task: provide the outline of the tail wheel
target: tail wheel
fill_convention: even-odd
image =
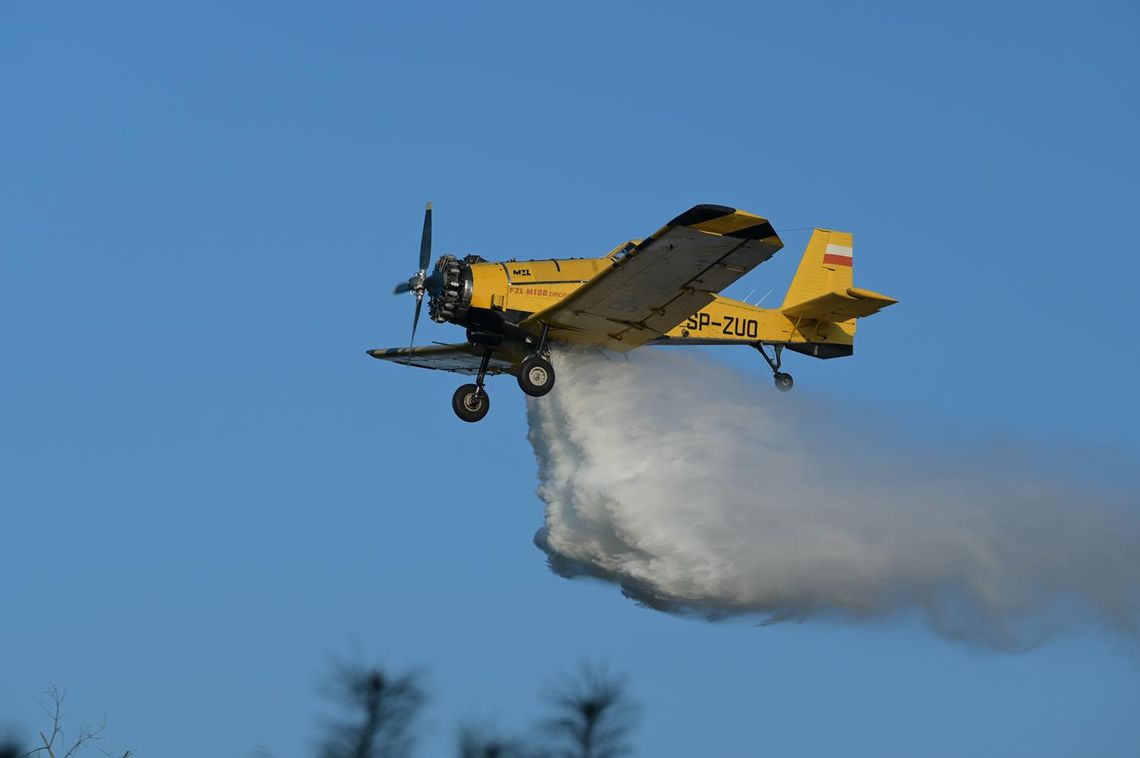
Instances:
[[[554,386],[555,380],[554,368],[550,362],[539,356],[530,356],[520,364],[517,375],[519,385],[523,392],[529,396],[538,397],[548,394]]]
[[[792,376],[790,374],[779,372],[774,373],[774,379],[776,388],[781,391],[786,391],[791,390],[794,384]]]
[[[466,384],[459,387],[454,394],[452,401],[454,411],[461,420],[473,423],[482,419],[487,415],[490,405],[489,397],[486,392],[475,384]]]

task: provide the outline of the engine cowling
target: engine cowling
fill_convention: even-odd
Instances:
[[[438,290],[430,292],[429,305],[429,316],[438,323],[451,322],[460,322],[465,318],[471,302],[472,290],[472,277],[470,264],[482,260],[477,256],[467,256],[463,260],[451,255],[443,255],[436,262],[432,276],[442,280]]]

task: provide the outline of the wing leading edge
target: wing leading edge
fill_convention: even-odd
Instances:
[[[422,368],[474,375],[478,373],[484,349],[465,343],[463,344],[440,344],[410,348],[406,347],[368,350],[368,354],[374,358]],[[510,370],[516,365],[514,361],[504,359],[501,353],[493,354],[488,366],[488,374],[499,374]]]
[[[713,296],[774,254],[784,245],[766,218],[720,205],[699,205],[678,216],[615,261],[614,265],[555,305],[526,319],[530,325],[551,324],[551,338],[576,343],[597,345],[625,352],[663,335],[712,301]]]

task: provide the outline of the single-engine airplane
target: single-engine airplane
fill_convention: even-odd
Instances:
[[[432,207],[427,203],[417,273],[395,287],[395,294],[412,293],[416,300],[410,347],[368,350],[374,358],[425,368],[474,375],[476,382],[462,385],[453,395],[453,410],[462,421],[475,422],[485,417],[491,404],[484,383],[486,375],[513,374],[523,392],[537,398],[550,392],[556,380],[549,349],[552,343],[565,343],[625,352],[644,345],[747,345],[759,351],[772,370],[778,390],[792,388],[792,377],[780,369],[783,348],[821,359],[852,356],[857,320],[898,302],[890,297],[854,286],[852,233],[815,228],[781,307],[765,308],[721,296],[719,292],[780,250],[784,244],[766,218],[721,205],[698,205],[684,212],[645,239],[624,242],[600,258],[541,259],[492,262],[477,256],[441,255],[430,274]],[[431,320],[466,326],[466,343],[413,346],[425,293]]]

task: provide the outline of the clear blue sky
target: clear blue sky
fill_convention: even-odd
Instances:
[[[819,622],[771,627],[678,619],[637,607],[608,586],[556,578],[530,540],[542,520],[521,395],[508,378],[491,383],[496,405],[485,423],[463,426],[448,407],[456,377],[375,363],[362,351],[406,342],[412,301],[388,294],[414,267],[424,200],[436,203],[435,250],[518,258],[598,255],[701,201],[733,205],[770,217],[778,228],[818,225],[855,232],[858,283],[903,301],[862,328],[855,358],[824,363],[793,356],[797,389],[881,411],[919,435],[967,442],[1022,438],[1053,452],[1099,450],[1108,475],[1128,480],[1138,452],[1135,317],[1140,64],[1138,11],[1125,2],[990,4],[367,4],[80,4],[6,3],[0,13],[0,301],[4,358],[0,381],[0,727],[38,728],[37,694],[49,680],[69,687],[75,717],[108,715],[108,746],[154,756],[250,755],[261,744],[283,758],[308,754],[322,703],[316,691],[330,659],[353,655],[424,670],[432,699],[422,723],[423,755],[448,755],[460,719],[489,719],[510,731],[534,720],[540,687],[586,658],[628,673],[645,713],[636,739],[642,755],[1134,756],[1140,739],[1137,643],[1084,627],[1025,655],[999,656],[941,640],[912,617],[861,626]],[[739,292],[785,288],[807,235],[791,232],[787,250],[741,282]],[[722,357],[757,375],[757,393],[773,390],[754,352],[742,350]],[[427,324],[422,339],[456,339],[459,328]]]

